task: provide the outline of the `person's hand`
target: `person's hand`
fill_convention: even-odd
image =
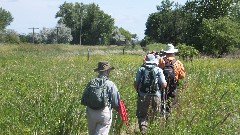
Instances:
[[[138,83],[136,82],[134,82],[134,86],[135,90],[138,90]]]
[[[167,83],[162,83],[161,86],[163,88],[165,88],[167,85]]]

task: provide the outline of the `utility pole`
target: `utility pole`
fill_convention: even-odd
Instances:
[[[32,27],[34,28],[27,28],[29,29],[33,29],[33,38],[32,36],[33,40],[33,45],[34,43],[34,35],[35,35],[34,31],[35,29],[39,29],[40,28],[36,28]]]
[[[82,16],[81,14],[80,25],[80,44],[81,46],[81,42],[82,32]]]
[[[61,27],[56,27],[57,31],[57,45],[58,43],[58,38],[59,28]]]
[[[80,34],[79,32],[80,36],[80,40],[79,41],[80,45],[82,45],[82,30],[83,20],[85,13],[85,9],[83,5],[81,4],[79,11],[80,19]]]

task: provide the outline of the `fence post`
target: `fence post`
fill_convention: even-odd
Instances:
[[[125,48],[123,48],[123,54],[124,56],[124,52]]]
[[[88,56],[88,60],[89,62],[90,53],[90,49],[88,47],[88,54],[87,58]]]

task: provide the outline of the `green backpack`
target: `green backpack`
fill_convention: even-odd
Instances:
[[[146,68],[142,71],[141,76],[142,76],[141,80],[140,84],[141,83],[140,91],[146,93],[156,93],[157,89],[158,91],[157,80],[156,82],[157,78],[156,73],[154,71],[155,66],[151,67],[143,66]]]
[[[87,87],[82,96],[81,104],[90,107],[92,109],[97,110],[102,109],[107,105],[109,100],[109,96],[107,90],[107,86],[105,84],[106,80],[108,80],[107,78],[103,77],[101,78],[97,78],[90,80],[90,81]]]

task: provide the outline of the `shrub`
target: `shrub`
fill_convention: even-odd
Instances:
[[[4,43],[19,44],[20,43],[20,39],[17,33],[18,32],[16,32],[13,30],[5,30],[7,31],[2,31],[0,34],[0,42]]]
[[[225,54],[231,52],[240,43],[240,38],[239,34],[240,30],[239,23],[232,21],[230,18],[226,17],[222,17],[224,18],[214,19],[204,19],[203,22],[203,26],[201,30],[202,32],[200,36],[201,40],[202,40],[203,50],[206,53],[210,55],[212,55],[216,57],[221,57]]]
[[[195,48],[191,46],[187,46],[186,44],[177,44],[177,48],[179,49],[179,52],[177,52],[177,55],[184,60],[192,60],[193,58],[198,56],[199,55],[199,51],[195,49]]]

